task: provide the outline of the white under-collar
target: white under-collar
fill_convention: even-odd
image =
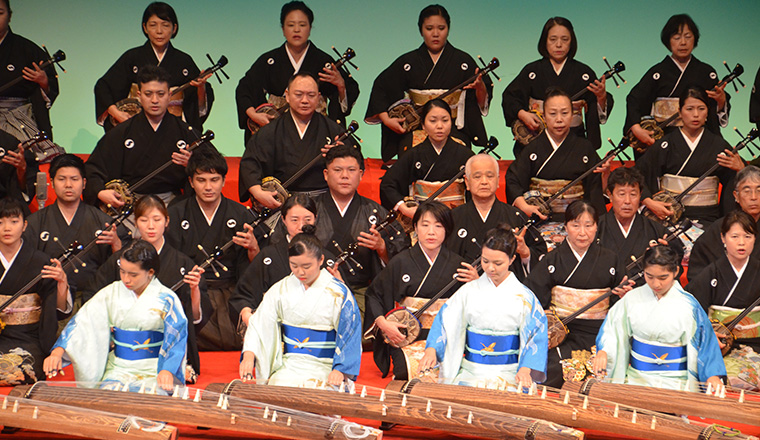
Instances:
[[[294,74],[298,73],[303,63],[308,51],[310,47],[310,42],[309,42],[300,59],[300,60],[296,61],[293,55],[285,43],[285,49],[287,54],[294,69]]]
[[[582,254],[579,254],[574,248],[570,242],[568,240],[568,245],[574,255],[578,261],[579,263],[584,258],[587,253],[588,249]]]
[[[342,218],[343,217],[344,217],[354,198],[354,196],[353,195],[350,201],[349,201],[343,209],[341,209],[338,203],[334,197],[330,194],[331,197],[334,202],[337,209]]]
[[[634,216],[629,225],[629,227],[627,231],[614,214],[613,215],[625,239],[626,238],[627,239],[631,229],[636,219],[636,215],[634,212]]]
[[[158,65],[159,67],[168,50],[168,43],[166,48],[162,54],[160,54],[156,49],[151,42],[151,47],[158,61]]]
[[[440,253],[441,252],[440,248],[437,256],[436,254],[436,258],[431,260],[431,259],[423,248],[420,245],[420,248],[423,254],[428,262],[430,266],[433,266],[435,262],[435,261]]]
[[[682,67],[680,63],[674,58],[672,54],[669,56],[671,59],[679,69],[683,73],[688,66],[693,58],[694,57],[690,55],[689,59],[686,64],[686,65]]]
[[[735,273],[737,277],[737,279],[741,279],[747,267],[749,262],[749,258],[747,258],[747,259],[742,267],[738,270],[732,265],[731,266]]]
[[[197,200],[197,196],[196,195],[196,199],[198,202],[199,207],[201,211],[209,226],[211,226],[217,212],[221,204],[221,196],[218,201],[216,206],[210,218],[206,214],[206,212],[201,205],[200,201]]]
[[[550,59],[550,62],[554,71],[555,71],[556,75],[560,75],[563,69],[566,64],[568,58],[566,57],[564,61],[557,67],[555,67],[555,65]]]
[[[567,136],[561,141],[559,143],[555,142],[552,136],[550,136],[547,132],[547,137],[554,151],[556,151],[564,142],[567,138]]]
[[[161,240],[161,245],[158,249],[157,247],[157,253],[160,255],[166,242],[164,237],[162,235]]]
[[[699,143],[704,133],[705,129],[706,128],[702,127],[702,131],[700,133],[694,141],[691,141],[681,128],[679,129],[687,145],[691,151],[694,151],[697,146]]]
[[[292,112],[289,112],[297,130],[300,138],[303,139],[304,136],[306,132],[307,131],[311,121],[311,118],[309,121],[306,125],[302,131],[298,122]]]
[[[5,274],[7,274],[9,269],[12,265],[19,254],[21,249],[23,246],[23,239],[21,239],[21,244],[15,253],[10,259],[6,259],[4,255],[0,251],[0,262],[4,266],[5,270],[3,277],[4,279]],[[0,283],[2,280],[2,278],[0,278]]]

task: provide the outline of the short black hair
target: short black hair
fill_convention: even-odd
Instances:
[[[749,214],[741,210],[734,210],[724,217],[721,226],[721,235],[725,236],[734,224],[739,224],[745,232],[750,233],[757,238],[758,232],[757,224]]]
[[[709,105],[708,102],[708,97],[705,90],[701,88],[697,87],[688,87],[679,97],[679,110],[684,106],[686,99],[690,98],[694,98],[702,101],[705,105]]]
[[[616,186],[638,186],[639,190],[644,189],[644,178],[641,172],[636,167],[619,167],[612,171],[608,177],[606,190],[612,193]]]
[[[690,16],[686,14],[678,14],[671,16],[661,31],[661,41],[669,51],[672,51],[670,43],[670,38],[683,30],[684,26],[688,27],[694,36],[694,48],[697,48],[700,35],[699,29],[696,24]]]
[[[316,226],[307,224],[302,227],[302,231],[292,238],[288,246],[288,256],[290,257],[303,255],[310,252],[318,261],[323,255],[323,250],[319,239],[315,236]]]
[[[320,83],[316,76],[310,72],[306,71],[299,71],[290,77],[288,81],[288,87],[286,88],[290,89],[291,84],[298,78],[311,78],[317,84],[318,88]]]
[[[137,76],[137,80],[138,88],[141,88],[142,84],[145,84],[152,81],[169,84],[171,80],[171,76],[167,70],[162,67],[158,66],[149,65],[145,65],[139,69],[139,72]]]
[[[559,25],[567,28],[571,35],[571,39],[569,51],[566,58],[572,59],[576,54],[578,45],[576,35],[574,31],[572,23],[567,19],[563,17],[550,17],[544,25],[538,43],[538,51],[541,56],[548,59],[549,55],[547,48],[548,34],[552,27]]]
[[[452,231],[454,226],[450,208],[444,204],[436,200],[430,201],[424,200],[426,201],[421,202],[414,214],[412,221],[415,228],[424,214],[429,213],[440,223],[443,225],[445,232],[445,237],[448,238]]]
[[[650,266],[657,265],[665,267],[667,271],[677,274],[680,270],[680,258],[677,252],[669,246],[662,245],[658,245],[650,248],[645,252],[643,265],[645,269]]]
[[[65,167],[69,167],[78,169],[82,178],[86,177],[85,165],[83,160],[79,157],[73,154],[67,153],[56,157],[51,161],[49,169],[49,176],[52,181],[55,177],[58,170]]]
[[[579,199],[571,203],[567,208],[565,212],[565,224],[566,224],[579,218],[583,213],[589,213],[592,217],[595,224],[598,224],[599,218],[598,212],[591,203],[583,199]]]
[[[517,242],[514,233],[509,225],[505,223],[500,223],[497,227],[492,229],[487,232],[483,245],[483,247],[494,250],[503,252],[511,259],[515,254],[517,246]]]
[[[160,260],[158,252],[153,245],[142,239],[137,239],[132,242],[122,254],[120,258],[132,263],[138,264],[142,270],[148,271],[152,269],[156,275],[159,271],[160,267]]]
[[[0,200],[0,218],[17,217],[22,217],[22,220],[26,220],[26,213],[22,202],[14,198],[9,197],[5,197]]]
[[[191,178],[197,173],[210,173],[219,174],[224,178],[228,171],[228,165],[222,154],[212,145],[204,144],[195,149],[188,161],[186,168],[186,175]]]
[[[178,20],[174,9],[168,4],[164,2],[153,2],[147,6],[143,14],[142,23],[145,26],[152,15],[156,15],[160,20],[168,21],[177,28],[173,31],[171,39],[177,35],[179,28]],[[147,39],[148,35],[143,28],[143,33]]]
[[[566,91],[559,87],[553,86],[551,86],[546,89],[545,93],[544,102],[548,101],[551,98],[559,96],[567,97],[570,101],[570,97],[569,95]]]
[[[424,121],[428,113],[434,108],[440,108],[446,110],[450,117],[452,114],[450,105],[443,100],[438,98],[429,100],[425,103],[420,112],[421,119]]]
[[[325,156],[325,162],[328,166],[335,160],[341,158],[347,158],[351,157],[356,159],[359,165],[361,170],[365,170],[364,158],[360,150],[354,146],[345,144],[343,145],[339,145],[329,149]]]
[[[450,16],[446,8],[441,5],[437,4],[433,4],[426,7],[420,12],[418,20],[418,26],[420,33],[422,33],[422,29],[425,19],[432,16],[439,16],[443,17],[446,22],[448,28],[452,27],[451,26],[450,21]]]
[[[281,26],[284,26],[285,19],[289,13],[297,10],[303,12],[307,16],[310,26],[313,24],[314,16],[313,12],[304,2],[295,0],[287,3],[282,6],[280,16],[280,20]]]
[[[303,193],[293,193],[281,207],[281,214],[283,217],[286,216],[289,210],[296,206],[300,206],[306,209],[311,212],[316,216],[317,214],[317,207],[315,202],[312,198],[307,195]]]

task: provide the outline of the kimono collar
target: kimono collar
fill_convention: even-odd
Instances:
[[[0,40],[0,45],[2,45],[2,44],[8,36],[8,35],[13,34],[9,26],[8,30],[4,36]]]
[[[350,206],[354,199],[355,198],[356,192],[354,192],[354,194],[351,199],[346,205],[343,209],[341,209],[338,203],[335,199],[331,192],[330,196],[334,203],[341,217],[345,217],[345,215]]]
[[[627,239],[630,232],[635,221],[636,221],[637,215],[635,212],[633,218],[631,221],[627,231],[624,227],[613,213],[613,216],[620,229],[623,236]]]
[[[558,143],[553,139],[551,135],[547,132],[546,135],[554,151],[555,151],[562,145],[569,135],[569,131],[568,133],[563,140]]]
[[[705,131],[705,127],[703,125],[702,130],[695,140],[694,141],[690,140],[686,134],[684,132],[682,128],[678,128],[685,141],[689,149],[693,152],[696,148],[700,141]]]
[[[206,212],[201,205],[200,201],[198,201],[198,198],[196,194],[196,202],[198,205],[199,209],[203,215],[207,222],[209,226],[211,226],[216,215],[221,205],[222,201],[222,197],[220,197],[214,210],[210,217],[206,215]]]
[[[0,263],[4,266],[5,270],[4,275],[8,273],[8,269],[12,266],[15,260],[18,256],[24,244],[24,241],[22,237],[21,242],[21,243],[19,247],[15,253],[10,259],[6,259],[4,255],[5,254],[0,253]]]
[[[292,66],[294,70],[294,74],[298,73],[306,57],[311,44],[309,40],[306,48],[303,53],[299,61],[295,61],[294,57],[288,48],[287,43],[284,44],[285,50],[287,54]]]
[[[564,61],[558,66],[560,67],[555,67],[555,66],[550,59],[549,62],[556,75],[558,76],[562,73],[563,69],[566,64],[568,60],[567,56]]]
[[[290,115],[301,140],[302,139],[304,138],[305,134],[309,127],[312,120],[313,120],[313,115],[312,117],[306,125],[302,131],[298,122],[296,118],[292,112],[288,112]]]
[[[160,66],[161,63],[168,53],[172,46],[171,47],[171,42],[168,42],[163,54],[159,54],[156,49],[150,41],[147,41],[147,43],[155,55],[157,60],[158,60],[158,64],[156,65]]]
[[[566,240],[569,248],[578,261],[578,262],[582,261],[584,257],[588,254],[589,248],[590,250],[591,246],[582,254],[580,254],[576,251],[572,245],[569,240]]]
[[[678,68],[681,72],[684,72],[690,63],[693,58],[694,58],[692,54],[691,56],[690,54],[689,61],[687,61],[686,66],[681,67],[681,64],[671,55],[668,56]]]
[[[746,269],[747,268],[751,257],[748,257],[747,259],[741,268],[737,270],[738,269],[732,265],[729,260],[729,264],[733,270],[737,277],[737,279],[741,279]]]

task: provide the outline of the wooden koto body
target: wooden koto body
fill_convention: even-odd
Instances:
[[[649,411],[636,410],[634,416],[634,408],[619,405],[598,399],[581,397],[575,393],[559,392],[555,389],[549,389],[545,392],[542,386],[538,386],[535,393],[528,394],[511,391],[429,383],[414,380],[410,382],[402,381],[391,381],[385,389],[396,391],[406,389],[410,395],[433,399],[438,399],[533,418],[542,418],[552,422],[576,428],[613,433],[622,433],[639,438],[658,440],[664,439],[679,440],[694,440],[706,438],[703,433],[714,431],[711,426],[687,424],[679,418]],[[733,435],[732,439],[748,438]]]
[[[360,393],[352,394],[324,389],[309,389],[255,384],[234,381],[229,384],[216,383],[208,386],[207,391],[220,392],[245,399],[252,399],[278,405],[287,405],[305,411],[330,414],[339,414],[344,417],[354,417],[435,429],[455,433],[502,439],[581,439],[585,436],[579,431],[547,422],[454,403],[421,398],[396,392],[364,387]]]

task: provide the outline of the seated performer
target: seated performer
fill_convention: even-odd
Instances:
[[[66,275],[59,260],[51,258],[44,253],[36,250],[22,239],[22,234],[27,225],[22,203],[12,198],[2,198],[0,202],[0,304],[4,303],[21,290],[40,273],[41,278],[24,293],[0,311],[0,362],[3,366],[0,375],[0,386],[11,386],[44,380],[43,361],[55,342],[59,315],[70,314],[72,301]]]
[[[454,232],[447,241],[448,249],[458,254],[466,261],[473,261],[480,254],[486,232],[503,223],[513,228],[521,228],[525,223],[525,218],[521,211],[510,205],[505,204],[496,198],[496,191],[499,185],[499,165],[494,157],[484,154],[477,154],[468,159],[465,166],[465,184],[472,197],[472,200],[451,210],[454,227]],[[516,252],[520,259],[515,259],[510,268],[520,282],[524,281],[531,269],[547,251],[547,245],[533,227],[519,231],[516,235],[517,245]]]
[[[646,184],[642,194],[642,203],[661,219],[673,214],[670,203],[653,200],[653,193],[659,190],[664,190],[673,195],[679,194],[694,182],[711,167],[730,145],[720,135],[705,129],[705,122],[708,115],[709,98],[707,94],[699,88],[689,88],[679,97],[679,110],[683,123],[682,127],[667,134],[636,161],[636,167],[644,174]],[[730,196],[734,182],[736,171],[726,167],[727,163],[722,162],[720,167],[685,196],[681,201],[685,207],[684,215],[691,220],[696,221],[707,227],[724,213],[734,210],[735,205]],[[719,195],[719,182],[723,188]]]
[[[729,97],[724,91],[725,86],[716,87],[719,81],[717,74],[712,67],[693,56],[692,52],[698,45],[700,34],[699,29],[689,15],[679,14],[670,17],[662,30],[660,37],[663,44],[671,53],[665,59],[648,70],[631,90],[627,97],[627,113],[623,133],[631,131],[639,141],[650,146],[656,143],[650,132],[641,127],[640,123],[646,116],[658,122],[664,121],[679,111],[678,99],[689,87],[698,87],[707,93],[709,99],[707,105],[706,127],[716,135],[720,135],[720,127],[724,127],[728,124]],[[683,124],[676,119],[666,131]]]
[[[725,250],[722,244],[721,233],[722,218],[712,224],[695,242],[690,255],[687,276],[690,281],[694,280],[704,268],[713,262],[725,256]],[[738,172],[735,179],[736,183],[733,191],[733,195],[740,209],[752,217],[760,229],[760,168],[753,166],[748,166]],[[760,246],[756,246],[752,252],[753,256],[760,259]]]
[[[399,57],[375,79],[364,121],[372,125],[382,123],[382,159],[386,162],[421,143],[426,136],[421,127],[413,132],[406,132],[402,125],[404,118],[391,118],[388,110],[407,96],[413,105],[421,105],[469,79],[478,72],[477,64],[471,56],[449,44],[448,37],[451,23],[448,11],[442,5],[434,4],[426,7],[419,14],[418,27],[424,43],[420,47]],[[489,77],[478,76],[475,81],[447,97],[446,101],[451,107],[457,131],[456,136],[467,144],[486,145],[487,137],[483,119],[488,113],[493,93],[493,85]]]
[[[214,311],[198,336],[198,346],[200,350],[239,350],[242,346],[242,339],[236,334],[234,323],[229,319],[228,301],[238,279],[258,251],[258,244],[253,235],[253,228],[249,225],[253,220],[252,214],[242,205],[223,196],[222,192],[228,167],[224,157],[212,146],[200,146],[188,161],[187,170],[188,178],[195,195],[173,204],[169,209],[170,222],[166,231],[166,240],[173,247],[190,258],[197,264],[202,264],[216,250],[232,239],[235,245],[222,254],[204,273],[208,289],[208,295]]]
[[[35,195],[36,176],[39,170],[39,164],[34,153],[27,149],[19,152],[19,140],[0,128],[0,198],[10,197],[22,202],[26,215],[30,215],[29,203]],[[0,1],[0,9],[2,8]]]
[[[519,282],[509,268],[514,261],[517,241],[510,225],[502,225],[489,231],[482,246],[482,265],[484,273],[479,278],[464,285],[444,304],[435,319],[428,335],[425,354],[419,366],[421,372],[431,368],[440,361],[440,375],[444,383],[470,386],[503,388],[507,386],[517,388],[519,384],[528,388],[535,382],[543,382],[546,377],[546,362],[548,346],[546,317],[540,303],[532,292]]]
[[[587,139],[581,138],[570,132],[570,121],[572,117],[572,105],[568,95],[564,91],[557,89],[549,89],[543,102],[543,111],[546,122],[546,129],[540,136],[530,143],[508,169],[506,176],[506,189],[508,201],[529,216],[537,215],[542,219],[547,219],[545,215],[541,214],[538,207],[527,202],[525,196],[527,191],[538,191],[542,197],[547,198],[600,161],[595,149]],[[566,208],[572,201],[581,198],[586,200],[599,212],[603,211],[605,204],[603,199],[600,175],[596,172],[591,174],[552,203],[552,221],[561,221]]]
[[[143,111],[104,135],[100,140],[86,162],[86,177],[89,183],[85,189],[85,201],[94,204],[100,203],[117,208],[122,207],[125,203],[120,193],[113,189],[106,189],[106,183],[119,178],[130,184],[135,183],[170,160],[174,163],[139,188],[139,194],[158,194],[166,203],[186,188],[187,180],[184,169],[191,154],[185,147],[200,138],[199,131],[191,128],[179,118],[167,112],[170,99],[169,85],[170,75],[161,67],[145,66],[137,77],[139,98]]]
[[[95,84],[96,120],[107,131],[131,117],[126,108],[117,106],[121,100],[136,97],[138,88],[138,77],[145,66],[160,66],[169,73],[168,86],[174,88],[189,83],[190,87],[170,98],[170,112],[176,116],[180,117],[198,131],[202,131],[202,124],[208,117],[214,98],[212,87],[206,81],[211,73],[199,79],[200,69],[189,55],[177,49],[170,42],[177,35],[179,25],[175,10],[165,2],[153,2],[146,7],[142,20],[142,30],[147,40],[143,45],[130,49],[123,54],[119,58]]]
[[[475,280],[479,276],[474,267],[442,245],[453,229],[449,208],[437,201],[429,201],[421,204],[414,214],[413,223],[419,239],[416,245],[394,257],[385,268],[373,281],[366,293],[367,301],[366,322],[373,322],[378,330],[374,343],[374,359],[384,378],[388,374],[392,358],[394,377],[398,380],[413,379],[417,369],[408,360],[412,360],[416,364],[423,355],[425,340],[434,317],[444,303],[459,286],[452,286],[430,307],[420,316],[421,330],[415,342],[401,349],[389,345],[382,339],[387,338],[393,345],[405,341],[405,335],[398,330],[407,327],[403,323],[387,320],[385,315],[400,304],[413,313],[427,303],[455,278],[462,282]]]
[[[359,95],[359,85],[350,75],[345,68],[339,69],[334,65],[333,57],[316,47],[309,38],[314,17],[313,12],[303,1],[291,1],[281,6],[280,21],[285,43],[277,48],[263,54],[257,59],[239,82],[235,92],[235,96],[238,112],[239,127],[244,130],[244,137],[246,145],[252,135],[248,125],[252,122],[257,127],[264,127],[274,118],[274,114],[261,111],[257,111],[272,105],[279,110],[286,103],[285,92],[289,85],[289,79],[295,74],[301,72],[310,72],[319,76],[318,87],[320,95],[318,102],[319,113],[328,115],[331,120],[343,125]]]
[[[624,265],[620,263],[616,253],[600,246],[596,242],[598,215],[594,207],[587,201],[578,200],[569,205],[565,215],[565,227],[567,231],[567,239],[553,251],[549,252],[532,270],[525,284],[533,292],[540,301],[544,309],[553,311],[560,320],[614,288],[617,295],[613,295],[582,314],[578,318],[567,324],[568,334],[565,340],[554,349],[549,350],[548,356],[546,385],[559,388],[564,382],[560,360],[571,358],[573,350],[591,350],[598,331],[609,308],[628,287],[616,287],[626,280]]]
[[[667,246],[655,246],[646,252],[644,262],[645,285],[637,288],[628,293],[610,309],[596,339],[597,353],[593,366],[597,375],[606,376],[614,382],[681,390],[700,391],[699,384],[705,382],[715,389],[722,384],[720,377],[727,375],[716,336],[704,311],[697,300],[690,294],[683,290],[676,278],[680,261],[677,253]]]
[[[349,288],[325,269],[321,269],[325,259],[318,239],[313,235],[314,227],[307,224],[302,232],[293,237],[288,246],[288,259],[292,273],[272,286],[257,309],[249,319],[245,337],[240,372],[241,379],[251,378],[255,366],[257,379],[268,380],[269,385],[302,386],[319,386],[323,384],[338,386],[345,382],[351,384],[360,371],[361,351],[361,321],[358,308]]]
[[[187,343],[187,320],[178,297],[157,279],[156,274],[161,266],[157,252],[153,245],[143,240],[136,240],[128,246],[120,256],[120,281],[115,281],[104,287],[74,315],[57,341],[49,357],[44,360],[44,372],[50,377],[54,376],[62,369],[64,361],[73,363],[76,380],[87,387],[128,385],[131,391],[156,385],[167,392],[185,381],[185,354]],[[112,341],[115,349],[109,349]]]
[[[417,203],[427,198],[463,168],[467,160],[473,153],[468,146],[451,137],[452,123],[451,109],[447,103],[439,99],[434,99],[427,102],[420,113],[423,121],[422,126],[428,137],[407,154],[403,154],[383,176],[380,185],[380,196],[383,206],[387,209],[396,209],[408,220],[414,216],[417,205],[403,203],[406,197],[411,195]],[[454,183],[436,199],[451,207],[460,206],[464,201],[464,183],[460,181]]]
[[[83,246],[89,244],[102,229],[103,233],[97,238],[96,246],[86,253],[78,253],[66,270],[69,284],[73,292],[78,292],[95,273],[100,265],[104,263],[112,253],[121,249],[122,242],[114,227],[108,227],[114,220],[99,209],[81,202],[82,193],[86,184],[84,163],[81,158],[72,154],[64,154],[53,159],[49,168],[49,175],[56,197],[55,203],[44,208],[29,216],[24,238],[30,245],[52,257],[60,255],[63,249],[76,242]]]
[[[542,100],[548,87],[557,87],[574,94],[585,91],[578,100],[573,102],[573,114],[569,122],[573,132],[580,137],[586,137],[597,150],[601,147],[600,124],[604,124],[613,106],[612,95],[606,92],[605,80],[598,80],[593,70],[585,64],[575,59],[578,43],[572,24],[568,19],[561,17],[550,17],[544,25],[538,43],[538,51],[542,58],[526,65],[502,93],[502,109],[507,126],[512,127],[518,120],[531,130],[543,129],[542,110]],[[514,150],[515,158],[519,157],[524,145],[516,139]]]
[[[168,211],[161,199],[152,194],[139,199],[135,205],[135,222],[141,239],[153,245],[159,255],[161,266],[155,268],[156,276],[163,285],[170,288],[180,281],[185,283],[174,292],[180,300],[185,315],[188,319],[187,350],[187,380],[193,384],[200,368],[196,334],[200,331],[213,313],[213,308],[208,297],[205,280],[202,275],[205,271],[196,265],[189,257],[172,247],[163,237],[169,221]],[[95,293],[119,279],[121,251],[115,253],[101,266],[85,288],[83,294],[83,301],[88,302]]]
[[[726,255],[708,265],[703,271],[686,286],[686,290],[698,300],[710,319],[727,324],[731,322],[760,296],[758,289],[760,285],[760,260],[754,254],[758,232],[756,221],[747,213],[738,210],[730,213],[721,221],[721,235]],[[724,359],[730,386],[756,391],[760,386],[760,321],[760,307],[756,307],[732,330],[737,339],[734,347]],[[719,341],[722,350],[724,345]]]
[[[612,206],[611,210],[600,217],[597,231],[598,243],[601,247],[608,249],[618,254],[621,263],[627,266],[640,257],[653,244],[658,243],[670,246],[683,257],[683,242],[679,239],[674,237],[668,244],[664,239],[669,232],[660,223],[638,214],[640,203],[641,190],[644,186],[644,178],[636,168],[620,167],[611,172],[608,178],[606,192]],[[630,278],[641,270],[641,267],[633,267],[626,272]],[[641,286],[644,282],[642,278],[637,284]]]
[[[277,191],[262,188],[262,178],[274,177],[283,183],[318,155],[327,151],[331,146],[332,141],[344,130],[332,120],[316,112],[320,94],[317,80],[310,73],[300,72],[290,78],[285,94],[290,109],[279,118],[264,127],[248,142],[240,164],[239,190],[241,203],[251,198],[265,207],[272,209],[279,207],[282,203],[276,199]],[[327,190],[323,175],[324,161],[319,161],[286,189],[289,192],[306,192],[315,195]],[[352,139],[347,139],[345,144],[356,146]]]

